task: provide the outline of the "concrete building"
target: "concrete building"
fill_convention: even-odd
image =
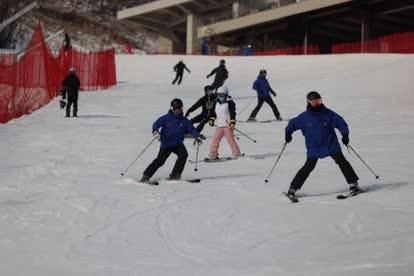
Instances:
[[[414,31],[414,4],[412,0],[157,0],[155,1],[132,1],[131,6],[119,11],[116,17],[120,20],[131,21],[159,35],[159,52],[172,53],[188,53],[197,54],[216,51],[221,48],[226,49],[239,49],[250,45],[255,51],[260,51],[275,48],[304,45],[306,54],[306,45],[318,45],[323,53],[329,53],[331,48],[332,44],[345,42],[362,41],[391,33],[407,31]]]

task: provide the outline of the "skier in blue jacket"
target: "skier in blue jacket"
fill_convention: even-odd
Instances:
[[[288,197],[293,197],[296,191],[300,189],[314,168],[319,158],[324,158],[328,156],[334,159],[336,163],[339,167],[349,185],[350,192],[356,192],[360,190],[358,183],[358,177],[350,164],[345,158],[343,154],[335,132],[335,128],[339,130],[342,136],[342,142],[346,147],[349,142],[349,130],[347,124],[341,116],[324,106],[320,94],[317,92],[313,91],[308,93],[307,98],[307,110],[295,118],[291,119],[285,130],[285,142],[289,144],[292,140],[292,135],[296,130],[300,130],[305,138],[307,153],[307,159],[304,165],[298,172],[292,181],[288,193]]]
[[[186,148],[183,143],[184,139],[186,133],[190,133],[195,139],[194,144],[202,145],[202,141],[197,130],[195,129],[190,120],[183,116],[183,103],[180,99],[176,98],[171,101],[171,108],[167,114],[162,116],[155,121],[152,128],[153,134],[156,139],[160,140],[161,143],[159,152],[156,158],[145,170],[141,179],[141,182],[148,183],[150,179],[155,173],[165,162],[172,152],[178,156],[174,167],[170,175],[170,180],[180,180],[182,172],[184,169],[188,154]]]
[[[255,122],[256,120],[256,116],[265,101],[271,107],[276,119],[276,120],[281,121],[282,119],[278,110],[274,102],[271,97],[271,95],[275,96],[276,98],[276,94],[272,88],[271,88],[269,83],[267,79],[266,80],[267,72],[265,69],[260,70],[260,71],[258,76],[254,83],[252,88],[257,92],[258,100],[257,106],[254,109],[248,119],[248,121]]]

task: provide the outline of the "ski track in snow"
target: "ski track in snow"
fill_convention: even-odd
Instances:
[[[161,181],[158,187],[137,182],[144,169],[156,156],[159,147],[155,142],[121,178],[120,174],[151,140],[151,126],[155,119],[166,113],[172,98],[181,97],[187,109],[202,95],[204,85],[212,83],[204,77],[218,63],[219,57],[184,57],[184,61],[193,72],[183,80],[182,86],[173,86],[171,69],[179,56],[117,56],[119,86],[107,91],[81,93],[79,101],[79,118],[64,119],[56,100],[42,109],[0,127],[2,157],[0,166],[0,275],[174,275],[225,276],[229,275],[380,276],[396,275],[411,276],[414,272],[414,223],[412,218],[414,211],[414,170],[413,90],[414,55],[340,55],[335,56],[267,57],[226,57],[230,76],[226,83],[237,105],[240,120],[246,120],[256,102],[251,86],[261,68],[267,68],[269,82],[278,95],[274,100],[284,118],[292,118],[305,109],[305,94],[311,90],[319,90],[326,105],[343,116],[350,126],[350,144],[381,177],[377,182],[357,157],[343,149],[360,178],[360,185],[369,189],[367,193],[342,201],[336,200],[336,195],[347,191],[347,186],[334,160],[321,159],[298,195],[300,203],[294,205],[282,195],[297,171],[305,161],[304,139],[299,132],[294,134],[268,183],[263,182],[283,146],[286,121],[264,124],[239,123],[237,127],[258,141],[254,143],[242,136],[237,140],[245,157],[227,162],[198,164],[198,172],[194,172],[194,164],[187,163],[183,179],[201,178],[201,183],[165,182],[176,158],[173,154],[152,179]],[[207,156],[214,129],[207,125],[204,132],[208,138],[200,148],[200,160]],[[273,119],[273,113],[265,104],[257,116],[258,120]],[[185,139],[190,161],[196,159],[192,139]],[[219,150],[220,156],[232,155],[224,139]]]

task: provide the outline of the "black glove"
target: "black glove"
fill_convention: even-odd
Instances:
[[[343,144],[346,146],[349,144],[349,136],[347,135],[348,136],[343,136],[342,139]]]
[[[276,96],[276,94],[272,89],[271,93],[275,98]]]
[[[60,108],[63,109],[66,107],[66,102],[64,100],[60,100]]]
[[[210,76],[211,75],[207,75],[206,78],[208,79]]]
[[[213,127],[214,126],[215,118],[212,117],[208,119],[210,120],[208,121],[209,125]]]
[[[285,141],[286,143],[290,143],[292,140],[293,139],[291,134],[287,133],[285,135]]]
[[[202,144],[203,143],[201,138],[197,137],[197,139],[196,137],[193,143],[194,147],[195,146],[198,145],[196,146],[201,146]]]
[[[190,113],[188,111],[185,113],[185,117],[188,117]]]

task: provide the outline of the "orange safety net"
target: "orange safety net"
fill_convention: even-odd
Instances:
[[[51,53],[45,42],[42,29],[40,23],[34,34],[25,54],[17,63],[12,62],[16,60],[15,56],[10,54],[2,55],[0,52],[0,123],[5,123],[13,119],[32,112],[39,109],[50,102],[53,98],[57,96],[60,90],[62,81],[66,76],[70,67],[75,67],[81,83],[81,90],[89,90],[106,89],[116,84],[115,52],[113,50],[97,53],[82,53],[72,48],[67,51],[61,50],[58,57],[54,57]]]

